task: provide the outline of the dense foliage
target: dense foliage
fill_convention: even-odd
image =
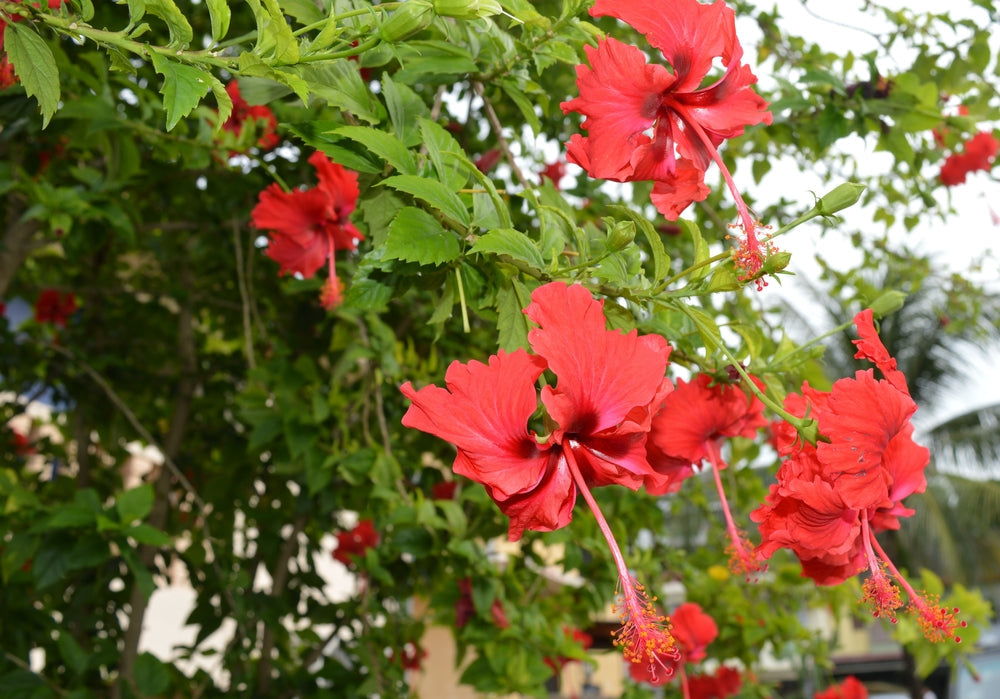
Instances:
[[[362,0],[167,0],[0,2],[4,58],[0,70],[0,186],[3,192],[0,297],[8,323],[0,324],[0,692],[5,696],[331,696],[405,696],[423,657],[422,638],[431,625],[451,627],[464,661],[462,680],[481,691],[542,695],[555,667],[584,655],[580,633],[604,619],[621,583],[599,521],[571,502],[550,520],[504,504],[495,481],[456,476],[449,442],[401,424],[412,402],[399,387],[443,385],[447,367],[536,347],[531,295],[553,281],[580,284],[599,300],[613,336],[659,337],[669,347],[668,384],[691,386],[699,374],[731,387],[767,417],[711,440],[725,455],[666,488],[606,479],[593,494],[633,573],[651,592],[676,582],[718,625],[711,644],[684,645],[684,661],[741,661],[743,697],[771,695],[753,676],[764,648],[824,670],[832,642],[801,626],[804,609],[852,609],[879,573],[804,577],[800,557],[775,544],[766,570],[732,572],[728,509],[750,552],[761,538],[749,514],[761,507],[780,464],[824,449],[823,410],[804,409],[802,393],[838,390],[822,359],[830,335],[846,329],[863,308],[888,321],[922,284],[939,283],[941,331],[979,337],[997,304],[971,279],[908,253],[908,230],[932,219],[945,231],[951,211],[945,191],[991,170],[997,142],[990,125],[1000,114],[993,2],[969,2],[961,17],[863,5],[885,28],[873,53],[834,52],[788,32],[778,3],[734,2],[737,34],[694,75],[651,11],[648,27],[616,21],[605,0],[455,0],[373,3]],[[785,235],[812,238],[826,271],[814,284],[833,290],[846,312],[829,336],[800,337],[785,326],[799,260],[780,249]],[[625,54],[660,68],[623,73],[622,94],[642,75],[663,99],[647,123],[601,140],[603,109],[620,107],[594,93],[600,60]],[[149,595],[172,580],[191,584],[196,638],[169,660],[141,651]],[[959,581],[904,570],[914,586],[961,608],[963,645],[974,641],[990,607]],[[872,214],[851,240],[863,254],[857,268],[841,269],[821,252],[842,211],[856,204]],[[916,620],[900,609],[897,629],[924,674],[963,646],[922,638]],[[739,97],[741,120],[700,137],[687,110]],[[824,181],[821,192],[758,186],[780,162]],[[356,578],[336,597],[320,571],[332,557]],[[652,165],[634,154],[662,137],[680,149]],[[204,655],[206,639],[225,628],[225,646],[197,669],[183,661]],[[710,50],[725,23],[714,19],[685,51]],[[526,526],[518,548],[495,552],[513,528],[510,511]],[[606,372],[628,375],[633,357],[608,354]],[[901,284],[887,288],[868,280],[891,263]],[[730,63],[747,65],[723,90],[710,90]],[[887,156],[892,166],[873,172],[858,149]],[[506,401],[507,383],[480,392],[482,402]],[[542,382],[559,387],[552,355]],[[629,696],[653,692],[640,676]],[[588,354],[569,339],[566,357]]]

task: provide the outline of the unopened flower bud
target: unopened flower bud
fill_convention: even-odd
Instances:
[[[403,40],[427,27],[434,18],[434,7],[426,0],[408,0],[397,9],[388,18],[379,28],[379,35],[383,41],[391,43]]]
[[[607,242],[608,249],[613,251],[622,250],[634,240],[635,236],[635,225],[632,221],[617,222],[609,232]]]
[[[477,19],[499,14],[503,11],[500,3],[495,0],[434,0],[433,7],[434,11],[437,15],[465,20]]]
[[[818,211],[819,215],[826,216],[834,214],[851,206],[858,202],[866,187],[856,183],[847,182],[839,185],[831,191],[818,200],[814,208]]]
[[[907,295],[901,291],[890,290],[883,293],[874,300],[870,306],[873,312],[874,318],[881,318],[898,310],[902,307]]]

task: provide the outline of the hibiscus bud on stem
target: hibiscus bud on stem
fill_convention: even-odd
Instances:
[[[434,17],[434,7],[425,0],[408,0],[395,10],[383,24],[378,29],[379,36],[387,43],[392,43],[403,40],[429,26]]]
[[[830,216],[851,206],[858,202],[866,187],[857,183],[847,182],[839,185],[822,197],[818,199],[813,209],[819,216]]]

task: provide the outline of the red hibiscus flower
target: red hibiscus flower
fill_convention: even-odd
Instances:
[[[975,171],[990,171],[1000,148],[1000,142],[989,132],[980,132],[964,143],[964,152],[949,155],[942,166],[939,176],[941,183],[949,187],[964,183],[968,174]]]
[[[636,490],[653,471],[646,458],[646,439],[653,411],[672,387],[664,375],[671,347],[662,338],[607,330],[602,303],[581,286],[554,282],[535,289],[525,314],[539,326],[527,334],[534,355],[522,350],[490,356],[488,364],[452,362],[445,374],[446,388],[428,386],[416,391],[408,381],[400,389],[413,402],[401,422],[446,440],[459,447],[452,469],[482,485],[509,519],[509,539],[518,540],[525,530],[550,531],[569,524],[578,492],[583,496],[603,531],[620,574],[622,597],[619,603],[623,624],[618,640],[629,660],[659,664],[659,654],[672,652],[673,642],[663,625],[666,619],[654,611],[641,586],[631,576],[613,536],[589,488],[617,483]],[[539,395],[535,383],[546,368],[558,378],[557,384],[543,387],[540,394],[549,433],[541,439],[527,425],[538,408]]]
[[[706,657],[706,648],[718,635],[718,628],[713,618],[704,612],[698,603],[689,602],[679,605],[670,616],[672,625],[671,632],[677,644],[679,657],[672,660],[664,658],[664,663],[681,670],[680,675],[682,684],[687,684],[687,679],[682,667],[684,663],[699,663]],[[630,673],[633,680],[657,686],[664,684],[670,677],[657,673],[651,675],[647,666],[633,663],[630,667]]]
[[[453,500],[457,486],[457,481],[442,481],[435,484],[431,487],[431,494],[433,499],[438,500]]]
[[[243,130],[249,126],[255,129],[260,135],[256,143],[263,151],[268,151],[276,147],[280,142],[280,138],[277,132],[277,120],[271,109],[263,105],[250,105],[242,98],[238,83],[234,80],[227,84],[226,89],[233,103],[232,112],[221,128],[235,135],[238,140],[242,136]]]
[[[35,321],[41,323],[51,323],[57,326],[65,327],[69,316],[78,309],[74,294],[70,292],[62,293],[54,289],[45,289],[40,293],[35,305],[34,314]]]
[[[310,279],[324,263],[328,263],[328,279],[321,293],[321,301],[327,310],[336,307],[342,299],[342,287],[336,275],[334,256],[336,250],[356,250],[358,242],[365,238],[350,221],[359,193],[356,174],[331,161],[322,152],[316,152],[307,161],[317,169],[319,184],[311,189],[286,192],[277,184],[271,184],[260,194],[258,203],[251,212],[253,223],[259,229],[269,231],[269,243],[265,253],[281,265],[281,274],[296,273]]]
[[[825,690],[814,693],[814,699],[868,699],[868,692],[866,687],[854,676],[848,676],[843,682],[829,687]]]
[[[396,662],[398,657],[398,661],[404,670],[420,671],[423,659],[427,657],[427,651],[415,642],[407,642],[403,645],[402,652],[397,656],[395,649],[389,649],[389,658],[390,662]]]
[[[754,437],[758,429],[767,425],[761,401],[737,384],[714,380],[709,374],[699,374],[690,382],[679,380],[674,391],[667,396],[653,420],[647,446],[649,461],[657,473],[646,478],[645,487],[650,493],[658,495],[677,491],[684,479],[693,474],[695,466],[707,460],[712,470],[731,542],[732,565],[734,569],[746,574],[759,571],[761,566],[732,517],[719,472],[727,466],[720,452],[723,440],[734,436]],[[763,385],[754,377],[759,388]]]
[[[854,319],[859,335],[856,357],[874,362],[884,378],[876,379],[873,370],[858,371],[853,378],[839,379],[828,393],[803,385],[801,396],[789,395],[784,406],[792,414],[815,417],[822,440],[814,446],[798,439],[795,433],[779,429],[776,435],[779,453],[789,457],[781,466],[764,505],[750,515],[759,525],[762,541],[757,553],[767,559],[779,548],[790,548],[801,560],[804,574],[822,585],[835,585],[866,569],[869,576],[864,584],[865,598],[876,616],[891,616],[903,604],[893,579],[908,593],[910,607],[930,640],[954,637],[955,630],[966,624],[956,619],[957,609],[947,610],[916,593],[891,562],[874,535],[878,531],[899,528],[898,518],[914,513],[900,503],[907,496],[926,489],[924,470],[929,461],[929,450],[913,442],[911,418],[917,407],[910,396],[906,381],[876,333],[870,308],[858,314]]]
[[[726,666],[721,666],[711,675],[695,675],[689,678],[688,685],[688,699],[723,699],[738,694],[742,685],[742,676],[737,669]]]
[[[365,519],[359,521],[357,525],[349,531],[337,533],[338,546],[332,553],[333,558],[346,566],[351,566],[356,562],[354,557],[364,557],[366,551],[379,543],[379,535],[375,529],[372,520]]]
[[[566,166],[561,160],[546,164],[539,175],[543,179],[549,179],[552,183],[554,188],[558,190],[562,178],[566,173]]]
[[[735,32],[735,13],[721,0],[706,5],[694,0],[596,0],[590,15],[616,17],[646,36],[650,44],[661,51],[670,68],[648,63],[642,50],[610,38],[600,40],[596,48],[585,47],[590,66],[577,66],[578,97],[561,104],[564,113],[577,111],[586,117],[582,125],[588,136],[574,135],[568,145],[567,160],[583,167],[592,177],[621,181],[653,180],[652,200],[659,212],[673,221],[693,202],[703,200],[710,191],[703,180],[709,163],[716,162],[735,200],[746,239],[736,256],[748,279],[758,273],[768,252],[756,236],[757,225],[716,149],[725,140],[742,134],[746,126],[773,121],[766,102],[751,88],[757,80],[749,67],[741,64],[743,52]],[[706,86],[702,86],[718,57],[726,70],[720,78]]]

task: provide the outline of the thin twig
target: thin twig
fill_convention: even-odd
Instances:
[[[506,139],[503,134],[503,129],[496,112],[488,98],[485,95],[483,86],[481,82],[476,82],[472,84],[476,93],[483,101],[486,115],[498,144],[510,166],[514,175],[524,189],[529,190],[533,188],[532,184],[528,182],[523,173],[517,164]]]
[[[239,221],[235,216],[232,220],[235,258],[238,286],[241,298],[244,339],[244,350],[249,370],[253,370],[255,366],[255,360],[253,340],[249,290],[247,284],[247,278],[244,264]]]

